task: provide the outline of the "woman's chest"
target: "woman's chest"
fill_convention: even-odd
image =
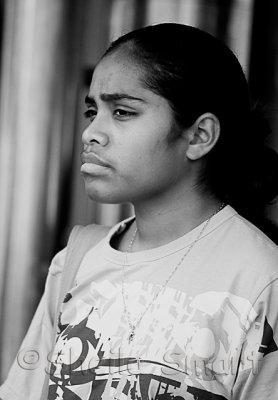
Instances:
[[[188,399],[193,398],[189,393],[195,390],[203,390],[224,395],[228,388],[232,386],[237,369],[240,351],[244,337],[246,317],[242,311],[249,309],[246,300],[225,292],[216,292],[212,291],[201,293],[195,296],[171,287],[162,287],[155,284],[136,281],[125,285],[124,293],[121,284],[114,284],[108,281],[97,282],[73,290],[70,298],[64,305],[60,320],[60,333],[57,339],[52,367],[55,375],[61,379],[66,375],[85,377],[86,383],[78,379],[78,385],[87,385],[89,391],[94,387],[106,393],[129,393],[129,398],[133,398],[138,391],[144,391],[146,399],[170,395]],[[133,331],[133,340],[129,338]]]

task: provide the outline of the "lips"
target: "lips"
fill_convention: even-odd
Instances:
[[[110,167],[110,165],[98,155],[92,152],[82,152],[81,156],[82,164],[84,164],[86,163],[98,165],[104,167]]]

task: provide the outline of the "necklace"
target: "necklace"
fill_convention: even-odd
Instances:
[[[130,330],[128,337],[129,345],[133,341],[136,334],[136,330],[140,323],[142,319],[151,307],[156,301],[159,296],[166,287],[171,279],[178,269],[184,260],[192,250],[196,243],[199,241],[210,222],[213,217],[225,207],[225,203],[222,203],[220,207],[215,211],[212,214],[205,222],[202,228],[194,241],[190,245],[186,251],[170,273],[164,283],[156,293],[150,302],[140,314],[136,320],[132,322],[130,313],[127,306],[127,296],[125,292],[126,272],[127,261],[127,256],[129,252],[131,252],[138,230],[136,227],[132,237],[125,253],[125,261],[122,267],[122,294],[124,309],[124,314],[129,326]]]

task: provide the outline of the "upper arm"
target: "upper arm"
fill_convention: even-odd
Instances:
[[[275,280],[262,292],[255,304],[253,310],[253,317],[243,345],[242,350],[238,373],[235,383],[233,393],[233,399],[238,400],[254,400],[271,399],[276,400],[278,397],[278,280]]]
[[[46,282],[44,293],[38,306],[29,328],[19,350],[5,382],[0,388],[0,395],[3,400],[8,399],[20,399],[37,400],[40,396],[49,362],[50,354],[52,348],[54,332],[53,333],[54,319],[57,306],[57,300],[59,289],[61,273],[65,257],[65,249],[54,257],[50,267]]]

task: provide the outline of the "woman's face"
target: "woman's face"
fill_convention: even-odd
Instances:
[[[186,178],[184,143],[167,100],[144,87],[140,80],[140,68],[131,62],[119,57],[117,53],[105,57],[95,69],[86,103],[88,108],[85,114],[90,122],[82,137],[84,147],[81,171],[84,177],[86,190],[89,196],[94,200],[106,203],[138,202],[147,200],[169,193]],[[167,140],[171,135],[178,138],[175,140]]]

